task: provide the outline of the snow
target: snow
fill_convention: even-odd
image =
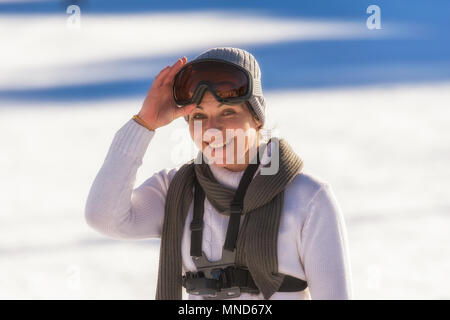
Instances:
[[[0,299],[153,299],[157,280],[159,243],[157,239],[120,241],[104,237],[88,227],[84,219],[84,206],[90,186],[105,157],[115,132],[139,109],[154,76],[164,67],[184,55],[190,59],[203,50],[220,45],[244,47],[255,54],[263,69],[263,88],[267,100],[269,125],[288,140],[305,162],[305,171],[320,177],[331,185],[343,210],[348,229],[355,299],[449,299],[450,239],[450,170],[448,165],[450,138],[450,70],[449,45],[439,43],[440,31],[423,19],[424,30],[428,30],[427,51],[421,49],[424,43],[404,35],[404,20],[387,21],[382,32],[375,36],[356,18],[315,17],[271,15],[250,11],[226,16],[219,7],[208,10],[142,10],[138,13],[96,12],[82,17],[82,30],[70,30],[65,27],[66,15],[49,12],[4,12],[0,18],[0,37],[3,43],[0,64],[0,143],[3,152],[0,161]],[[176,166],[190,159],[188,153],[177,153],[167,144],[192,146],[184,120],[178,119],[170,125],[159,129],[138,172],[136,187],[157,170]],[[283,61],[278,60],[282,48],[292,49]],[[436,13],[435,25],[445,24]],[[371,53],[376,47],[379,56]]]

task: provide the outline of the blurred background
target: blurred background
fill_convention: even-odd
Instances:
[[[80,1],[0,0],[0,299],[153,299],[157,280],[159,243],[157,239],[121,241],[108,238],[89,228],[84,219],[84,207],[91,184],[103,162],[115,132],[139,110],[155,76],[166,66],[185,56],[190,60],[207,49],[218,46],[234,46],[250,51],[259,62],[262,72],[262,83],[268,106],[268,124],[288,140],[305,162],[304,170],[331,184],[344,214],[349,242],[355,299],[450,299],[450,239],[450,40],[450,2],[445,0],[427,1],[353,1],[339,0],[265,1],[216,1],[200,0],[138,1],[100,0]],[[174,157],[169,144],[190,143],[187,126],[182,118],[158,130],[150,145],[136,179],[136,187],[158,170],[183,164],[189,157]],[[186,136],[173,136],[177,130],[186,130]],[[377,5],[380,11],[367,10],[372,5]]]

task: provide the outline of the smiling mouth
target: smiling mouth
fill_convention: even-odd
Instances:
[[[231,138],[227,141],[223,143],[218,143],[212,142],[208,144],[208,146],[214,149],[221,148],[229,144],[233,141],[233,137]]]

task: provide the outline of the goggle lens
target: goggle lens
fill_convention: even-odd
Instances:
[[[243,97],[248,94],[249,86],[249,82],[248,75],[238,67],[234,65],[217,61],[203,61],[195,62],[185,65],[178,73],[175,77],[174,88],[174,97],[177,104],[182,105],[191,103],[197,89],[202,84],[208,85],[214,91],[216,95],[223,99],[238,98]]]

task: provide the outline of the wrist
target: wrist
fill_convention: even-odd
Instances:
[[[140,118],[142,120],[149,126],[152,128],[158,128],[154,122],[153,124],[152,116],[150,116],[141,109],[137,114]]]
[[[155,131],[156,129],[157,128],[147,123],[140,115],[141,114],[136,114],[133,116],[133,120],[142,126],[146,128],[151,131]]]

